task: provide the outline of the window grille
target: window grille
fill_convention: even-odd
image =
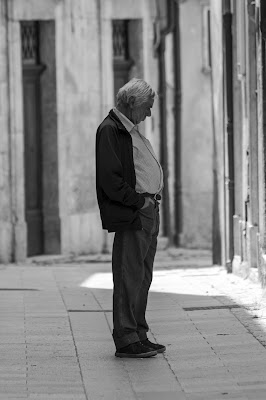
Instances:
[[[39,52],[39,43],[38,26],[38,22],[34,21],[28,21],[26,22],[22,22],[21,25],[21,38],[22,56],[22,60],[23,64],[38,64]]]
[[[113,56],[115,60],[127,60],[128,58],[128,21],[126,20],[113,20]]]

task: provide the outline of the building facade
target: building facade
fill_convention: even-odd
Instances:
[[[222,264],[227,265],[228,271],[233,271],[244,276],[254,274],[258,275],[263,285],[265,285],[265,255],[266,251],[265,230],[265,117],[266,113],[265,104],[265,47],[266,13],[264,1],[242,1],[238,0],[226,1],[214,0],[211,4],[212,26],[212,49],[213,63],[217,64],[213,78],[213,101],[215,132],[215,140],[217,151],[216,164],[217,168],[218,208],[219,217],[218,222],[220,235],[216,237],[220,243]]]
[[[159,93],[159,101],[155,103],[153,115],[141,128],[161,158],[164,153],[167,196],[163,200],[163,227],[168,219],[170,228],[163,228],[160,236],[175,237],[175,243],[186,246],[209,248],[211,239],[211,222],[210,207],[212,196],[211,169],[212,151],[207,149],[211,140],[211,122],[207,117],[210,106],[210,76],[207,59],[208,38],[207,1],[189,0],[178,4],[173,0],[166,1],[146,0],[76,0],[0,0],[0,191],[0,262],[23,261],[26,257],[41,254],[85,254],[110,250],[112,236],[102,231],[95,190],[95,134],[97,126],[113,106],[117,89],[133,76],[145,78]],[[179,42],[181,50],[182,101],[176,89],[181,87],[173,65],[180,61],[176,47]],[[176,141],[176,106],[181,101],[183,105],[178,143]],[[170,9],[180,13],[182,24],[179,32],[169,13]],[[198,62],[191,60],[186,48],[194,45]],[[162,129],[163,106],[164,110],[166,129]],[[165,80],[161,80],[163,65],[165,69]],[[179,227],[172,216],[179,216]],[[177,146],[182,157],[175,156]],[[176,178],[177,163],[180,180]],[[193,87],[188,86],[193,75]],[[160,94],[165,86],[165,98]],[[177,213],[176,192],[179,196]],[[160,45],[165,36],[165,46]],[[190,25],[188,31],[186,20]]]

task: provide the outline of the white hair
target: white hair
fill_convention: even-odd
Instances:
[[[135,106],[140,106],[151,98],[154,98],[156,94],[155,92],[149,84],[145,81],[141,79],[133,78],[122,87],[119,90],[116,97],[117,101],[117,106],[121,105],[127,105],[129,102],[129,100],[132,96],[135,97]]]

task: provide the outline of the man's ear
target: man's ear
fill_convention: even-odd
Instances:
[[[131,109],[134,108],[136,99],[135,96],[130,96],[130,97],[128,101],[129,106]]]

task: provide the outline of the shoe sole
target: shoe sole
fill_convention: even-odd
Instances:
[[[157,355],[157,351],[154,350],[147,353],[134,354],[122,353],[116,352],[115,355],[116,357],[123,358],[147,358],[152,357]]]
[[[162,353],[166,351],[166,347],[165,347],[161,349],[159,349],[158,348],[157,353]]]

